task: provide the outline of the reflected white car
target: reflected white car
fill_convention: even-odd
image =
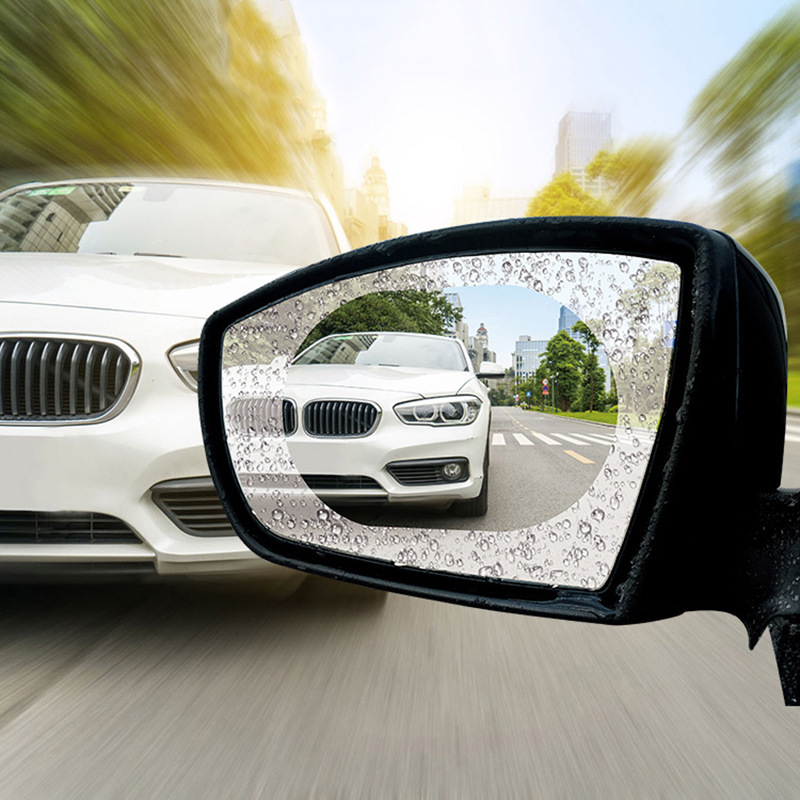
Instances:
[[[0,572],[6,575],[62,573],[209,573],[257,569],[285,579],[287,571],[256,558],[232,531],[210,480],[201,435],[196,394],[197,344],[204,321],[212,311],[288,271],[334,255],[349,247],[338,221],[325,204],[302,192],[250,185],[200,181],[103,179],[27,185],[0,193],[0,325]]]
[[[474,370],[463,344],[450,337],[405,333],[370,332],[337,334],[318,340],[296,357],[289,369],[284,399],[284,424],[290,454],[307,485],[324,501],[344,503],[366,502],[455,504],[456,513],[475,516],[487,513],[490,406],[488,391]]]

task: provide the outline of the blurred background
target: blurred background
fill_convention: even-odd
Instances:
[[[129,174],[217,177],[310,189],[328,196],[355,247],[428,228],[526,215],[613,214],[675,218],[719,228],[738,238],[766,268],[784,296],[789,328],[791,406],[800,404],[800,4],[682,0],[657,6],[628,0],[404,0],[386,5],[360,0],[0,0],[0,189],[28,180]],[[4,612],[0,620],[0,797],[790,797],[798,794],[800,719],[784,708],[768,641],[749,654],[744,631],[733,619],[709,612],[622,631],[464,609],[402,597],[345,591],[313,578],[296,597],[280,601],[257,588],[139,587],[0,588]]]

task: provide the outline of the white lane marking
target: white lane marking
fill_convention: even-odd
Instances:
[[[568,435],[557,433],[552,434],[560,439],[571,444],[583,446],[588,446],[589,443],[586,442]]]
[[[611,436],[591,435],[576,433],[570,434],[579,439],[587,440],[588,443],[595,444],[609,445],[614,443],[615,437]]]
[[[527,446],[533,446],[533,442],[522,434],[514,433],[513,437],[520,445]]]
[[[492,438],[492,443],[491,441],[492,446],[501,446],[506,444],[505,438],[502,433],[493,433]]]
[[[550,445],[555,445],[557,446],[561,444],[560,442],[545,435],[538,433],[534,431],[530,431],[530,434],[541,441],[545,444]]]

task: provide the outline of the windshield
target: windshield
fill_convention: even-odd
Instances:
[[[468,366],[462,350],[454,340],[433,336],[393,334],[353,333],[326,337],[315,342],[295,359],[293,365],[346,364],[350,365],[407,367],[437,370],[467,371]]]
[[[0,199],[0,250],[7,252],[61,252],[95,254],[151,255],[262,262],[301,266],[309,265],[338,252],[332,232],[320,206],[313,199],[268,190],[192,184],[105,182],[29,188]]]

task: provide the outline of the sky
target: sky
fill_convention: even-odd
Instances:
[[[444,291],[457,293],[463,309],[463,321],[467,323],[469,336],[474,337],[481,323],[486,327],[489,340],[489,349],[496,353],[496,362],[506,368],[514,366],[512,355],[515,343],[521,334],[529,336],[534,340],[547,340],[557,333],[561,304],[545,295],[522,286],[490,286],[450,287]]]
[[[397,0],[388,4],[366,0],[291,0],[316,82],[327,103],[329,129],[343,161],[347,186],[358,186],[372,156],[377,155],[388,175],[392,218],[408,225],[410,232],[450,225],[455,201],[465,185],[489,185],[492,196],[531,196],[552,178],[558,122],[568,110],[611,112],[615,144],[640,135],[678,135],[690,104],[709,79],[766,23],[788,5],[774,0],[675,0],[658,4],[634,0]],[[699,202],[712,191],[703,175],[684,175],[665,205]]]

